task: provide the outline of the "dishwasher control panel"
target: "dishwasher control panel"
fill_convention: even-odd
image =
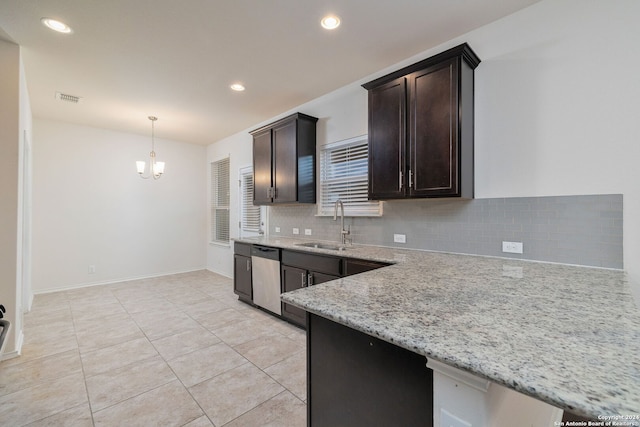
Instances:
[[[254,245],[253,244],[250,255],[273,260],[280,261],[280,249],[266,246]]]

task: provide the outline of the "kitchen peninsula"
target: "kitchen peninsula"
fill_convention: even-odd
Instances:
[[[430,361],[457,369],[566,410],[596,419],[602,415],[627,415],[640,413],[640,314],[630,292],[626,274],[622,271],[505,259],[354,245],[339,255],[393,264],[387,267],[286,293],[281,297],[284,302],[300,307],[310,313],[424,356]],[[300,239],[264,237],[241,241],[299,250]],[[336,255],[334,250],[305,249],[312,252]]]

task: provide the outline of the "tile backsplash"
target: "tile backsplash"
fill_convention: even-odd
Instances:
[[[384,202],[384,216],[375,218],[349,217],[344,220],[350,227],[354,244],[362,244],[515,258],[622,269],[623,265],[623,195],[611,195],[590,195],[481,199],[466,200],[448,199],[405,200]],[[329,217],[316,217],[316,205],[269,207],[269,232],[271,236],[293,237],[293,227],[301,231],[296,237],[309,239],[339,241],[340,224]],[[523,254],[502,253],[502,241],[523,242]],[[406,243],[394,243],[393,234],[406,234]],[[305,235],[304,229],[312,229],[312,236]],[[281,232],[274,232],[277,226]]]

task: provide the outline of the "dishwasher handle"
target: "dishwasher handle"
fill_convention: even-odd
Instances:
[[[280,249],[266,246],[252,245],[251,255],[256,257],[265,258],[273,260],[280,261]]]

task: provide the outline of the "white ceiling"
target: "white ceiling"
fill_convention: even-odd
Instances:
[[[151,127],[146,116],[157,115],[156,133],[158,137],[205,145],[254,125],[437,45],[530,5],[540,0],[110,0],[0,0],[0,39],[3,31],[15,42],[21,45],[33,114],[38,117],[147,135]],[[54,33],[40,23],[42,16],[65,21],[75,31],[70,35]],[[332,32],[322,29],[318,22],[327,12],[339,15],[343,24]],[[70,104],[55,100],[56,91],[83,97],[80,104]],[[241,93],[230,91],[229,84],[242,81],[248,89]]]

